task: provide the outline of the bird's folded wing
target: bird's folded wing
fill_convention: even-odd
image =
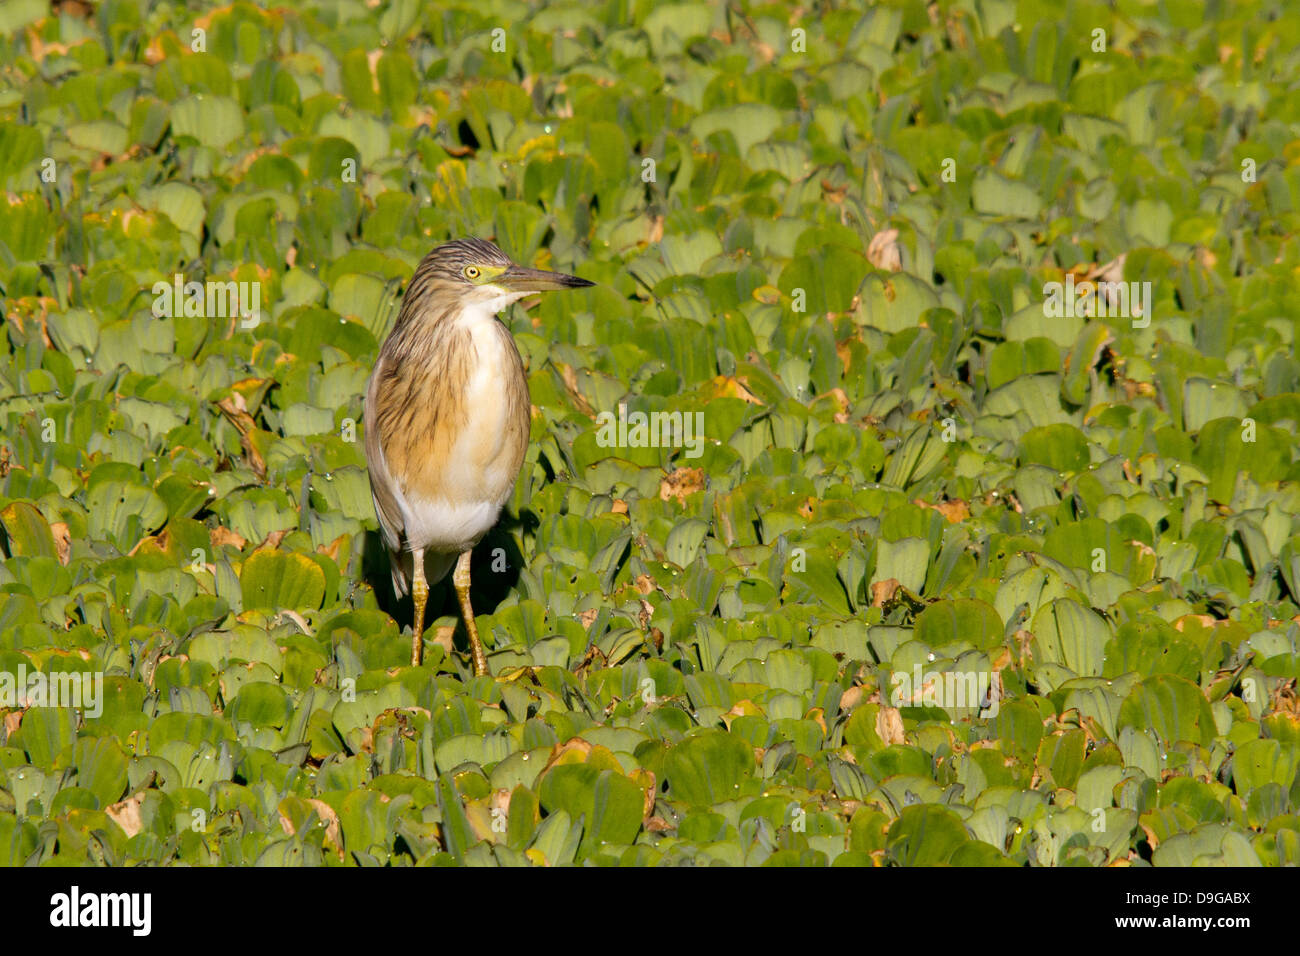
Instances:
[[[374,369],[367,387],[365,414],[365,451],[372,497],[384,542],[390,552],[400,552],[403,545],[404,523],[398,501],[399,490],[388,468],[381,444],[379,429],[376,424],[377,388],[383,372],[384,364],[382,357]]]
[[[365,423],[365,448],[372,498],[382,537],[389,554],[393,589],[396,596],[401,597],[407,593],[410,574],[410,555],[403,552],[404,523],[397,498],[400,493],[389,471],[381,443],[375,415],[377,384],[380,380],[384,363],[382,357],[374,368],[366,390]]]

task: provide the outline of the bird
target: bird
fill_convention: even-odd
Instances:
[[[511,334],[497,316],[516,301],[532,293],[594,286],[594,282],[571,275],[520,266],[487,239],[461,238],[438,245],[420,261],[405,292],[396,322],[382,345],[366,387],[363,418],[365,454],[374,508],[389,559],[394,593],[400,598],[410,592],[414,602],[412,665],[422,663],[424,617],[429,590],[454,568],[453,582],[469,638],[474,675],[487,675],[488,667],[470,602],[470,563],[473,548],[492,527],[513,490],[530,440],[531,402],[523,362]]]

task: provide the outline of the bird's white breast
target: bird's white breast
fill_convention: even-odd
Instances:
[[[473,546],[495,523],[501,508],[513,489],[515,464],[507,447],[506,390],[515,359],[505,350],[515,348],[509,337],[496,327],[495,313],[508,305],[508,301],[487,303],[478,308],[467,309],[458,320],[469,333],[475,357],[464,387],[463,404],[466,416],[444,465],[447,497],[433,500],[409,493],[401,496],[400,504],[408,540],[412,546],[444,551],[463,551]]]

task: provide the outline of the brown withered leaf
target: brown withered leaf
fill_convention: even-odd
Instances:
[[[454,652],[454,641],[455,625],[441,625],[436,628],[432,643],[443,647],[448,656]]]
[[[584,395],[579,390],[576,371],[571,365],[560,363],[556,366],[560,372],[566,391],[576,407],[582,414],[590,418],[595,418],[594,410]]]
[[[951,499],[934,506],[950,523],[957,523],[967,520],[971,517],[969,506],[963,499]]]
[[[766,404],[747,388],[747,383],[744,378],[733,376],[717,376],[710,383],[713,389],[714,397],[728,397],[739,398],[749,403],[761,405]]]
[[[990,669],[994,671],[1000,671],[1010,666],[1012,662],[1012,654],[1010,648],[1003,646],[991,652],[990,661]]]
[[[239,433],[242,448],[249,466],[260,479],[264,480],[266,476],[266,468],[265,461],[253,442],[251,436],[256,430],[256,424],[246,410],[243,395],[233,391],[232,395],[217,402],[217,406]]]
[[[1119,380],[1119,381],[1125,392],[1126,399],[1130,401],[1138,396],[1146,398],[1156,398],[1156,391],[1151,383],[1135,381],[1127,378]]]
[[[838,187],[826,179],[821,179],[820,184],[824,199],[835,204],[841,204],[848,192],[848,184]]]
[[[867,249],[867,258],[875,267],[883,271],[894,272],[902,271],[901,249],[897,241],[899,234],[898,229],[889,229],[878,233],[871,239]]]
[[[901,744],[905,742],[904,727],[899,709],[887,706],[881,706],[877,715],[875,725],[876,733],[886,745]]]
[[[140,812],[140,808],[145,798],[145,791],[140,792],[106,808],[105,813],[111,819],[124,831],[128,838],[133,837],[142,831],[143,825]]]
[[[1122,253],[1118,256],[1105,264],[1089,264],[1083,277],[1089,280],[1099,280],[1110,283],[1119,283],[1123,278],[1123,272],[1126,259],[1126,253]],[[1070,270],[1078,275],[1078,266]]]
[[[144,50],[143,55],[144,61],[151,66],[157,65],[165,59],[166,55],[161,43],[161,37],[155,37]]]
[[[1139,540],[1132,540],[1127,543],[1138,551],[1140,556],[1149,556],[1154,557],[1156,553],[1154,549]]]
[[[679,504],[684,504],[687,497],[704,489],[708,477],[702,468],[678,468],[660,479],[659,497],[661,501],[668,501],[675,498]]]
[[[804,719],[811,720],[819,725],[824,735],[829,733],[826,723],[824,709],[819,707],[810,709],[804,716]]]
[[[851,403],[846,393],[840,387],[836,387],[829,390],[826,394],[830,396],[837,406],[838,410],[834,415],[833,420],[837,423],[847,423],[849,417],[848,413]]]
[[[580,737],[573,737],[566,741],[555,745],[547,762],[544,770],[556,764],[567,752],[576,751],[586,757],[591,753],[594,745]]]
[[[311,805],[320,820],[324,825],[326,833],[325,840],[327,844],[332,844],[340,860],[344,859],[345,855],[342,842],[340,824],[337,814],[329,804],[319,799],[309,798],[307,802]]]
[[[1293,719],[1289,721],[1294,728],[1296,722],[1295,718],[1300,718],[1300,697],[1297,693],[1297,681],[1293,679],[1279,683],[1275,690],[1270,693],[1270,705],[1269,710],[1276,715],[1284,715]]]
[[[331,558],[336,564],[339,563],[339,558],[343,545],[349,541],[349,535],[341,535],[326,545],[318,546],[317,552],[325,555]]]
[[[1022,670],[1025,667],[1027,662],[1033,660],[1032,645],[1034,637],[1033,633],[1024,629],[1020,629],[1015,632],[1014,636],[1020,653],[1020,666]]]
[[[373,727],[369,726],[364,726],[360,728],[361,730],[361,738],[359,744],[360,752],[374,754],[374,745],[373,740],[374,734]]]
[[[49,526],[54,539],[58,560],[64,566],[68,565],[70,558],[70,534],[67,524],[63,522],[54,522]]]
[[[248,541],[236,532],[219,524],[210,530],[209,535],[213,549],[217,550],[226,545],[230,545],[242,551]]]
[[[11,321],[22,331],[27,331],[26,319],[31,319],[33,323],[39,324],[43,342],[47,348],[53,349],[54,345],[48,334],[47,321],[51,308],[57,309],[58,305],[57,300],[48,296],[27,296],[11,301],[11,310],[7,317]]]
[[[291,529],[283,529],[270,532],[261,544],[254,550],[276,549],[287,535]]]
[[[902,585],[898,580],[891,578],[878,581],[871,585],[872,607],[882,607],[893,598]]]
[[[950,523],[958,523],[970,519],[970,510],[966,501],[959,499],[950,499],[933,505],[920,499],[914,499],[913,503],[920,507],[937,511]]]
[[[66,17],[78,19],[86,19],[94,13],[94,7],[82,0],[52,0],[51,7],[51,12],[61,17]]]
[[[852,367],[852,360],[853,356],[852,347],[852,343],[857,340],[854,336],[843,340],[837,341],[835,346],[837,355],[841,362],[842,370],[842,374],[848,375]]]
[[[644,796],[643,803],[643,821],[651,818],[656,800],[657,790],[657,777],[653,772],[642,768],[636,768],[629,773],[630,778],[642,788]]]
[[[128,557],[134,557],[142,547],[148,542],[153,542],[159,551],[167,551],[169,546],[170,538],[168,529],[164,528],[157,536],[146,536],[140,539],[128,552]]]

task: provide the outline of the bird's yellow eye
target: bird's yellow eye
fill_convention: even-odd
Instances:
[[[472,280],[478,278],[480,271],[477,267],[471,265],[464,268],[463,273],[467,278]]]

